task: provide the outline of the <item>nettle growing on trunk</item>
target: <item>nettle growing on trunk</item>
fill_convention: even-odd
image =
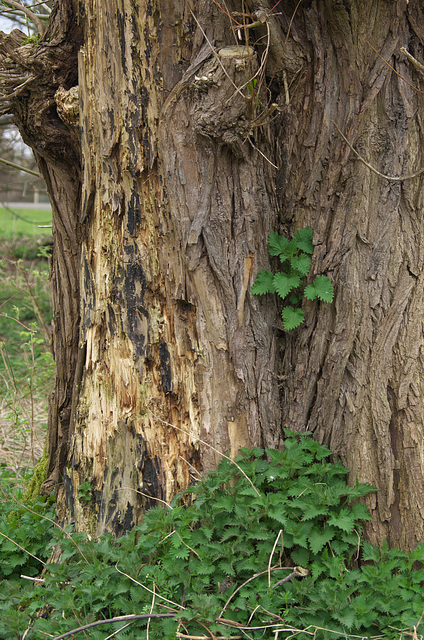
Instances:
[[[284,428],[311,432],[318,441],[326,443],[360,481],[373,483],[380,491],[368,499],[373,516],[366,533],[373,540],[410,548],[423,538],[424,411],[423,322],[423,176],[417,172],[422,165],[422,78],[414,60],[423,60],[423,8],[418,0],[385,1],[288,0],[283,3],[228,2],[224,8],[208,1],[152,3],[148,0],[63,0],[55,2],[46,32],[37,43],[23,44],[24,35],[16,31],[0,40],[3,113],[13,113],[24,139],[33,149],[52,201],[54,246],[51,277],[54,308],[54,348],[57,365],[56,389],[50,401],[48,440],[50,463],[45,491],[59,487],[58,517],[74,521],[77,529],[124,531],[134,525],[156,498],[167,499],[191,482],[194,473],[217,466],[220,450],[234,455],[241,446],[281,447]],[[266,243],[271,230],[290,238],[305,226],[314,229],[309,285],[318,274],[325,274],[334,284],[334,304],[306,299],[301,306],[306,321],[291,333],[284,333],[275,296],[251,296],[250,290],[260,270],[272,271]],[[89,482],[91,489],[80,500],[79,486]]]

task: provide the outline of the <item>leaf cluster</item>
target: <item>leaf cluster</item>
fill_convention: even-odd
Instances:
[[[207,475],[195,486],[175,498],[169,507],[159,506],[148,511],[143,522],[118,540],[106,534],[97,541],[89,540],[85,534],[72,534],[72,541],[58,531],[44,548],[48,551],[60,542],[62,556],[60,564],[49,564],[44,583],[13,597],[28,619],[34,615],[33,627],[27,638],[38,637],[40,632],[56,636],[90,622],[129,614],[174,613],[174,619],[151,619],[147,637],[146,620],[136,620],[118,633],[120,637],[132,639],[175,640],[177,631],[189,636],[227,638],[243,635],[254,640],[265,638],[287,639],[297,628],[303,640],[307,637],[301,630],[309,627],[318,639],[353,636],[398,638],[400,629],[416,626],[423,609],[424,547],[418,547],[411,555],[361,542],[361,523],[371,518],[368,510],[359,500],[375,489],[357,482],[352,487],[346,483],[347,469],[341,464],[330,460],[331,450],[316,442],[307,434],[299,435],[287,431],[284,450],[244,449],[234,464],[224,459],[217,470]],[[5,621],[0,624],[0,637],[8,640],[25,630],[12,625],[13,616],[7,612]],[[107,627],[90,628],[90,639],[99,640],[123,627],[123,623],[109,623]],[[48,601],[51,610],[47,618],[36,618],[36,613]],[[416,632],[422,633],[424,626],[422,622]]]
[[[15,485],[16,479],[14,473],[10,471],[2,464],[0,470],[0,534],[0,562],[0,580],[11,577],[16,578],[21,572],[29,576],[35,576],[39,572],[40,566],[39,562],[19,548],[18,544],[29,552],[43,560],[47,560],[49,554],[46,550],[46,546],[51,539],[54,526],[50,523],[46,526],[45,521],[37,514],[42,514],[54,519],[54,506],[51,501],[40,496],[35,500],[23,504],[23,490]],[[9,541],[5,536],[9,537],[13,542]]]
[[[316,277],[311,284],[305,286],[305,282],[309,274],[311,266],[311,256],[314,250],[313,239],[313,230],[309,227],[305,227],[297,232],[294,238],[290,240],[274,231],[270,233],[268,240],[268,249],[271,256],[278,257],[282,265],[281,270],[274,274],[266,270],[260,271],[251,289],[252,295],[262,295],[270,293],[276,293],[284,300],[288,299],[289,304],[285,305],[282,311],[284,329],[288,331],[297,327],[304,321],[304,313],[299,305],[303,296],[310,300],[318,299],[324,302],[332,302],[334,293],[332,284],[328,277],[321,275]]]

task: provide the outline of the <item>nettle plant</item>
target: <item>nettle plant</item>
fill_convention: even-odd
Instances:
[[[53,534],[48,520],[50,542],[46,544],[44,531],[36,542],[30,536],[15,549],[7,547],[2,559],[7,560],[7,554],[22,555],[22,563],[28,562],[24,549],[40,557],[39,543],[47,553],[59,544],[62,551],[61,564],[48,563],[44,568],[43,582],[32,587],[11,585],[7,579],[13,568],[8,568],[0,595],[0,638],[10,640],[25,636],[29,640],[45,636],[60,638],[88,629],[89,640],[102,640],[117,635],[128,640],[173,640],[177,638],[275,640],[311,640],[357,639],[398,640],[403,634],[417,639],[423,631],[424,544],[408,554],[384,546],[380,549],[361,540],[361,523],[371,518],[368,508],[358,500],[375,490],[356,481],[351,487],[346,483],[347,469],[339,462],[330,462],[331,451],[307,435],[287,431],[283,450],[244,449],[234,462],[224,458],[219,467],[167,505],[161,504],[145,513],[144,522],[117,540],[108,534],[95,541],[83,533],[57,531]],[[33,508],[30,517],[40,517]]]
[[[313,230],[309,227],[305,227],[297,232],[292,241],[274,231],[269,234],[268,243],[269,254],[280,259],[282,269],[275,274],[266,270],[260,270],[250,292],[255,295],[262,295],[270,293],[277,293],[286,303],[282,311],[283,325],[284,329],[288,331],[294,329],[304,322],[305,316],[301,307],[302,297],[312,300],[318,299],[328,303],[332,302],[334,294],[332,283],[328,277],[322,275],[316,276],[312,284],[306,285],[311,266],[311,256],[314,250],[313,237]]]

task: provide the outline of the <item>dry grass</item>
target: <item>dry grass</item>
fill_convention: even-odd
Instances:
[[[16,406],[12,407],[5,399],[0,399],[0,463],[4,463],[7,467],[16,472],[34,468],[37,461],[42,455],[45,443],[47,416],[47,409],[45,401],[32,402],[31,399],[20,400],[18,410]]]

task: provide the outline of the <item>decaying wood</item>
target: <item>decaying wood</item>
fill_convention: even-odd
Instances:
[[[248,296],[256,255],[265,256],[264,238],[275,223],[273,195],[264,185],[272,180],[269,167],[245,143],[252,119],[251,99],[232,95],[248,74],[249,54],[244,47],[221,48],[218,59],[206,46],[196,55],[178,84],[173,84],[175,57],[167,61],[162,46],[172,47],[174,42],[158,43],[157,16],[150,16],[147,4],[136,14],[124,3],[116,14],[116,7],[99,2],[86,7],[89,27],[79,58],[83,169],[82,213],[88,230],[82,246],[81,271],[82,277],[81,344],[85,345],[86,357],[66,482],[73,518],[82,526],[87,526],[91,508],[78,502],[77,487],[86,477],[91,478],[96,505],[95,529],[120,531],[133,525],[147,505],[154,504],[154,496],[167,500],[191,482],[190,467],[205,471],[219,462],[213,449],[199,446],[199,438],[219,450],[237,452],[240,447],[262,441],[275,445],[280,438],[278,396],[274,363],[277,343],[260,306]],[[168,76],[171,90],[166,101],[165,85]],[[152,499],[140,498],[139,488]],[[252,181],[262,186],[252,192]],[[251,168],[247,159],[256,156]]]

